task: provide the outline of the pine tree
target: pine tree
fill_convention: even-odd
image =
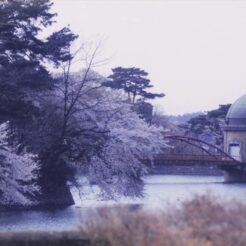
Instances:
[[[40,136],[38,136],[38,122],[43,122],[42,119],[44,113],[43,102],[47,100],[46,95],[48,91],[53,93],[56,81],[51,75],[48,69],[52,66],[57,67],[61,64],[73,58],[70,52],[70,45],[77,37],[66,27],[62,29],[44,37],[45,33],[44,31],[54,23],[56,14],[50,12],[52,4],[49,0],[0,0],[0,121],[9,121],[13,135],[11,141],[20,143],[18,147],[18,152],[22,152],[27,147],[35,153],[40,154],[44,148],[46,143],[37,147]],[[52,167],[41,160],[40,169],[40,178],[39,182],[42,194],[46,195],[47,191],[52,191],[50,184],[55,178],[48,175]],[[62,184],[65,188],[65,179]]]
[[[109,76],[107,82],[106,80],[105,85],[114,89],[122,89],[126,92],[128,96],[128,100],[134,105],[138,96],[138,99],[153,99],[157,97],[162,97],[166,96],[162,93],[161,94],[151,93],[146,91],[154,86],[150,84],[150,80],[147,78],[148,74],[148,73],[143,70],[142,69],[133,67],[129,68],[117,67],[113,69],[112,70],[113,73]]]
[[[17,120],[29,118],[35,113],[37,109],[34,102],[35,93],[52,88],[53,80],[46,67],[47,63],[57,65],[72,58],[69,49],[71,43],[76,37],[67,27],[54,33],[46,38],[40,38],[40,33],[54,22],[55,14],[49,12],[52,5],[49,0],[6,0],[0,2],[0,93],[0,115],[2,119],[9,120],[13,119]]]

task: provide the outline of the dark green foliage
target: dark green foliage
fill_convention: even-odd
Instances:
[[[33,103],[35,93],[52,88],[53,81],[46,67],[47,62],[51,62],[56,65],[67,60],[71,59],[71,55],[69,51],[70,44],[76,37],[67,27],[54,33],[46,39],[39,38],[39,32],[43,30],[54,22],[53,17],[56,15],[48,11],[52,5],[49,0],[32,0],[26,1],[22,0],[8,0],[0,2],[0,92],[0,112],[1,118],[8,119],[15,119],[26,118],[26,112],[31,113],[35,107]]]
[[[61,62],[65,62],[72,59],[72,57],[69,51],[70,45],[70,44],[73,40],[77,38],[70,30],[69,28],[65,27],[59,31],[54,33],[47,39],[46,48],[46,58],[50,59],[50,61],[54,62],[57,66]]]
[[[136,102],[133,106],[133,110],[139,114],[140,118],[143,118],[146,122],[151,123],[152,119],[153,110],[153,106],[149,103],[143,101],[140,101]]]
[[[227,104],[223,105],[219,105],[219,108],[215,110],[208,111],[207,114],[209,118],[212,118],[225,119],[225,117],[231,105],[232,104]]]
[[[220,105],[218,109],[209,111],[208,110],[207,114],[202,114],[190,119],[188,122],[190,130],[197,134],[201,134],[204,130],[205,128],[209,128],[210,130],[219,131],[221,130],[221,124],[224,123],[227,112],[229,110],[230,104],[226,104],[228,105]]]
[[[150,84],[150,80],[147,78],[148,74],[148,73],[138,68],[133,67],[129,68],[117,67],[113,69],[112,70],[113,74],[109,76],[107,82],[105,82],[105,85],[114,89],[122,89],[126,92],[128,96],[128,100],[133,104],[137,101],[136,100],[138,96],[138,99],[153,99],[157,97],[162,97],[166,96],[162,93],[161,94],[151,93],[147,91],[148,89],[153,87],[154,86]]]
[[[44,147],[49,146],[50,137],[48,137],[47,123],[48,119],[45,106],[47,100],[47,94],[52,94],[52,89],[54,89],[55,82],[47,68],[48,65],[56,67],[60,64],[71,60],[70,45],[77,37],[66,27],[53,33],[47,37],[43,37],[43,31],[54,23],[54,17],[57,15],[49,12],[52,4],[49,0],[6,0],[0,2],[0,121],[10,121],[11,128],[13,137],[13,141],[20,143],[19,151],[26,147],[34,153],[38,153],[41,160],[40,181],[42,192],[47,191],[47,197],[49,192],[53,195],[55,192],[52,185],[60,191],[55,193],[68,200],[73,200],[69,196],[70,192],[66,185],[66,166],[62,164],[57,168],[57,160],[50,159]],[[47,155],[43,159],[43,153]],[[59,202],[58,196],[56,201]]]
[[[209,111],[205,114],[202,115],[202,114],[190,119],[187,124],[184,124],[183,127],[186,128],[187,133],[194,134],[203,139],[216,145],[221,146],[222,146],[223,142],[223,127],[225,123],[225,119],[228,109],[229,111],[230,104],[225,104],[227,105],[220,105],[218,109]]]
[[[208,120],[207,115],[199,115],[195,117],[190,119],[188,122],[189,126],[189,128],[193,133],[197,134],[201,134],[203,131],[205,126],[210,126],[211,124],[212,123]]]

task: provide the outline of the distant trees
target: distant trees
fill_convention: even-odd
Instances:
[[[204,140],[212,143],[219,146],[222,146],[223,142],[223,127],[225,124],[225,118],[228,111],[231,105],[232,104],[227,104],[225,105],[220,105],[218,109],[213,110],[209,111],[204,115],[199,115],[195,117],[190,119],[188,122],[187,131],[191,133],[195,134],[200,138]]]
[[[184,129],[185,134],[192,135],[195,137],[217,146],[221,148],[223,147],[223,127],[225,124],[225,118],[228,111],[230,107],[230,103],[225,105],[220,105],[218,109],[213,110],[209,111],[204,114],[201,114],[194,117],[189,120],[185,123],[180,124],[180,127]]]
[[[228,111],[230,107],[230,103],[225,105],[219,105],[219,109],[212,110],[199,114],[195,113],[193,117],[189,117],[193,114],[185,115],[183,116],[189,118],[185,123],[182,116],[178,116],[177,118],[173,116],[169,117],[169,121],[166,127],[169,135],[179,135],[196,138],[211,144],[222,149],[223,151],[223,128],[225,124],[225,118]],[[204,154],[204,152],[195,147],[184,142],[170,141],[170,145],[174,148],[164,150],[166,153],[177,154]],[[207,149],[209,146],[201,146],[208,150],[212,153],[217,154],[214,148]]]
[[[176,124],[181,124],[186,122],[190,120],[190,119],[195,117],[199,115],[203,115],[205,113],[201,112],[196,112],[192,113],[187,113],[179,115],[169,115],[168,118],[169,119],[172,121],[178,123]]]

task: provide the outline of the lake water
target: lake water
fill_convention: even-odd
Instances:
[[[68,230],[75,229],[79,223],[81,217],[86,216],[90,213],[91,210],[99,206],[108,206],[120,204],[139,204],[143,205],[144,209],[153,210],[162,209],[171,204],[179,205],[184,201],[191,198],[196,195],[210,194],[223,200],[236,200],[246,203],[246,184],[229,184],[223,183],[223,177],[201,176],[186,176],[164,175],[151,175],[145,178],[145,196],[140,199],[127,199],[123,198],[118,201],[103,201],[94,195],[95,191],[93,187],[87,189],[83,196],[83,200],[81,201],[78,196],[78,191],[72,190],[76,201],[76,205],[60,209],[44,210],[14,211],[0,212],[0,230],[6,230],[10,231],[21,230]]]

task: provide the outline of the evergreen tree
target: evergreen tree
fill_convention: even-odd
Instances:
[[[55,14],[49,12],[52,5],[49,0],[6,0],[0,2],[0,92],[0,114],[2,119],[9,120],[17,120],[29,118],[35,113],[37,108],[34,103],[35,97],[35,93],[44,90],[52,88],[53,81],[46,67],[47,62],[57,66],[61,62],[71,59],[71,55],[69,51],[70,44],[76,37],[68,28],[64,28],[43,39],[39,35],[44,29],[51,25],[54,21]]]
[[[152,104],[149,103],[144,101],[139,101],[135,103],[132,108],[140,117],[140,118],[144,119],[147,123],[151,123],[153,114],[153,108]]]
[[[72,33],[67,27],[55,32],[44,38],[44,31],[54,23],[54,18],[56,14],[49,12],[52,4],[49,0],[6,0],[0,2],[0,121],[9,121],[11,132],[11,142],[19,142],[17,153],[23,153],[25,147],[38,154],[41,160],[39,184],[41,189],[41,194],[48,196],[53,190],[52,183],[64,190],[69,194],[69,191],[66,186],[66,180],[62,177],[59,184],[53,182],[54,178],[52,168],[56,170],[62,170],[61,166],[57,167],[52,162],[42,158],[46,143],[39,144],[40,138],[40,126],[39,122],[44,122],[44,103],[47,99],[46,95],[48,91],[54,93],[55,81],[52,77],[47,67],[53,66],[57,68],[60,64],[73,59],[70,50],[70,46],[77,36]],[[61,197],[66,195],[60,194]]]
[[[128,96],[128,100],[134,105],[138,96],[138,99],[153,99],[157,97],[162,97],[166,96],[162,93],[161,94],[151,93],[146,91],[154,86],[150,84],[150,80],[147,78],[148,74],[148,73],[138,68],[133,67],[129,68],[117,67],[113,69],[112,70],[113,74],[109,76],[107,82],[106,80],[105,85],[114,89],[122,89],[126,92]]]

